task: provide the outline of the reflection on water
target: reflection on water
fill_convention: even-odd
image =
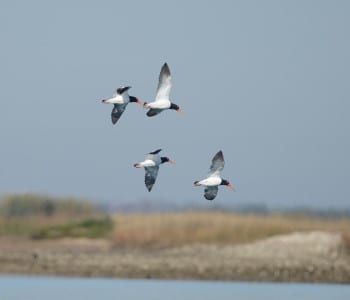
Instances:
[[[350,299],[350,285],[302,284],[258,283],[234,282],[192,281],[135,280],[73,278],[59,277],[42,277],[14,276],[10,275],[8,276],[0,276],[0,300],[20,300],[24,299],[37,300],[44,300],[48,299],[55,300],[74,300],[78,299],[91,300],[112,299],[173,300],[183,300],[187,299],[196,300],[217,299],[224,300],[228,299],[253,300],[257,299],[282,300],[301,300],[316,299],[320,300],[327,299],[346,300]]]

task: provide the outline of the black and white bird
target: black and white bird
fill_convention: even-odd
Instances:
[[[222,151],[220,151],[216,153],[216,154],[213,158],[207,178],[204,179],[199,181],[195,181],[194,184],[196,186],[205,186],[204,197],[208,200],[212,200],[217,196],[218,190],[218,186],[221,185],[225,185],[232,190],[235,191],[234,187],[230,184],[228,180],[222,179],[220,173],[223,169],[225,164],[223,155]]]
[[[102,103],[107,104],[112,104],[114,105],[113,109],[111,113],[111,119],[113,124],[117,124],[116,123],[124,112],[129,102],[133,102],[137,103],[142,106],[143,105],[141,101],[137,98],[133,96],[129,96],[128,91],[131,87],[129,86],[125,86],[127,87],[121,87],[117,89],[111,98],[106,99],[102,100]]]
[[[156,115],[167,109],[172,109],[182,114],[182,111],[178,105],[171,102],[169,98],[171,87],[172,87],[170,70],[167,63],[164,63],[161,69],[159,77],[159,81],[156,96],[154,101],[149,103],[145,102],[144,107],[149,109],[147,113],[147,116],[151,117]]]
[[[175,164],[175,162],[167,157],[160,157],[159,152],[162,150],[160,149],[154,151],[149,153],[145,158],[145,160],[139,163],[134,164],[134,167],[138,168],[142,168],[142,166],[145,170],[145,184],[149,192],[150,192],[155,182],[157,177],[160,164],[167,162],[172,163],[170,164]]]

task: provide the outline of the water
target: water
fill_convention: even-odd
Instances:
[[[232,299],[249,300],[262,299],[277,300],[321,300],[325,299],[336,300],[350,300],[350,285],[304,284],[257,283],[235,282],[193,281],[136,280],[104,279],[71,278],[63,277],[42,277],[14,276],[0,276],[0,300],[75,300],[80,299],[89,300],[118,299],[129,300],[133,299],[152,300],[207,300],[211,299],[220,300]]]

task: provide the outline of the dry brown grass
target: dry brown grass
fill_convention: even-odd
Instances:
[[[232,244],[245,243],[280,234],[290,233],[296,231],[308,231],[319,230],[331,232],[341,232],[346,236],[350,236],[350,219],[332,220],[327,220],[303,216],[295,217],[290,217],[279,215],[258,216],[256,215],[241,215],[229,213],[215,212],[183,212],[181,213],[143,214],[120,214],[114,215],[115,226],[112,236],[113,241],[116,246],[157,247],[179,246],[187,244],[201,243],[210,244],[219,244],[223,245]]]

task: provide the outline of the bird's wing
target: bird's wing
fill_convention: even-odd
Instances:
[[[123,93],[131,88],[130,86],[125,86],[127,87],[121,87],[117,89],[116,90],[116,94],[122,95]]]
[[[222,151],[220,149],[219,153],[218,151],[214,157],[213,156],[212,162],[210,168],[209,175],[212,175],[216,173],[216,174],[223,170],[224,166],[224,159]]]
[[[159,154],[162,150],[163,149],[158,149],[156,150],[155,150],[149,153],[150,154]]]
[[[204,191],[204,197],[208,200],[212,200],[217,196],[218,190],[218,186],[207,186]]]
[[[149,109],[149,110],[146,115],[149,117],[155,116],[156,115],[162,112],[162,109]]]
[[[158,174],[159,166],[156,166],[152,167],[145,167],[145,184],[149,192],[152,188],[156,180]]]
[[[164,99],[169,99],[169,96],[172,85],[171,80],[171,76],[169,68],[166,62],[164,64],[161,69],[159,77],[159,81],[155,101],[158,101]]]
[[[114,104],[114,107],[111,113],[111,119],[113,124],[115,124],[119,119],[125,110],[127,104]]]

